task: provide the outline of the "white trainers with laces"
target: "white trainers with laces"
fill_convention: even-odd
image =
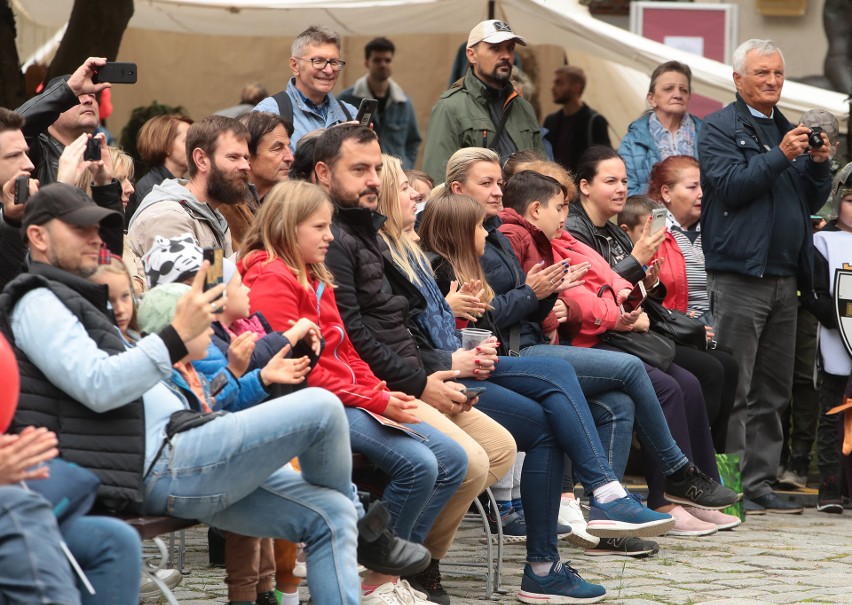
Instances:
[[[398,592],[396,583],[388,582],[379,586],[368,595],[361,595],[361,605],[410,605],[403,599],[403,595]]]
[[[586,532],[587,523],[584,516],[580,502],[576,499],[562,498],[560,504],[558,519],[558,523],[570,526],[572,531],[563,538],[571,544],[580,548],[595,548],[601,539]]]
[[[398,579],[396,586],[397,593],[401,595],[405,602],[411,605],[438,605],[433,602],[428,600],[428,595],[420,591],[415,590],[406,579]]]
[[[179,570],[173,569],[158,569],[155,573],[159,579],[163,581],[171,591],[181,583],[183,577]],[[158,598],[161,594],[159,589],[153,580],[143,574],[141,579],[140,594],[140,599],[147,599]]]

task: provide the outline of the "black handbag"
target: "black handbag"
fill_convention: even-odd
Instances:
[[[639,358],[645,363],[664,371],[668,370],[675,357],[675,342],[656,332],[648,331],[649,332],[617,331],[610,330],[600,335],[603,342]],[[615,292],[610,286],[606,285],[599,290],[598,294],[600,298],[608,289],[615,300]]]
[[[650,318],[651,329],[671,339],[678,344],[706,351],[708,345],[706,328],[702,322],[680,311],[667,308],[655,300],[647,299],[642,306]]]
[[[675,357],[675,342],[656,332],[637,332],[629,331],[623,332],[611,330],[601,334],[601,341],[639,358],[644,362],[665,372],[668,370]]]

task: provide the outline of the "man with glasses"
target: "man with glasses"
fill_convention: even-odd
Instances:
[[[345,63],[340,57],[340,35],[327,26],[310,26],[293,41],[289,64],[293,77],[285,90],[263,100],[255,106],[254,111],[265,111],[280,115],[284,121],[292,125],[293,133],[290,138],[290,148],[294,151],[300,138],[308,132],[354,119],[357,112],[356,108],[336,98],[331,92]]]

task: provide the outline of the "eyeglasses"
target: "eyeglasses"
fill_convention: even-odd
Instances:
[[[298,59],[308,61],[311,63],[312,67],[319,71],[324,70],[326,66],[331,66],[332,70],[337,71],[341,71],[344,69],[346,62],[342,60],[333,59],[298,57],[294,57]]]

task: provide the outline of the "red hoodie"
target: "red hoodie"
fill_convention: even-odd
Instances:
[[[683,253],[676,240],[667,228],[663,243],[652,260],[660,259],[664,261],[660,269],[659,279],[666,287],[667,294],[662,304],[666,307],[684,312],[688,312],[688,305],[689,295],[685,261]]]
[[[363,408],[382,415],[387,406],[390,395],[386,389],[374,390],[380,381],[357,353],[349,339],[337,307],[333,287],[324,287],[318,304],[315,283],[312,290],[307,290],[301,285],[287,265],[278,258],[266,264],[268,253],[260,251],[251,254],[247,262],[240,260],[237,265],[246,286],[250,288],[250,305],[252,313],[261,311],[273,329],[284,332],[291,327],[288,322],[304,317],[318,324],[325,342],[325,347],[317,364],[307,377],[307,385],[327,389],[339,397],[344,405]]]
[[[614,327],[621,312],[610,291],[598,298],[597,292],[605,285],[611,286],[616,293],[623,289],[632,289],[632,284],[613,271],[608,262],[592,248],[578,241],[568,231],[563,231],[559,237],[551,241],[555,261],[567,259],[574,265],[586,262],[591,263],[591,268],[584,276],[585,284],[579,287],[571,288],[560,293],[560,297],[572,299],[579,304],[582,314],[582,324],[579,333],[572,340],[573,345],[583,347],[592,347],[600,341],[599,335]]]

